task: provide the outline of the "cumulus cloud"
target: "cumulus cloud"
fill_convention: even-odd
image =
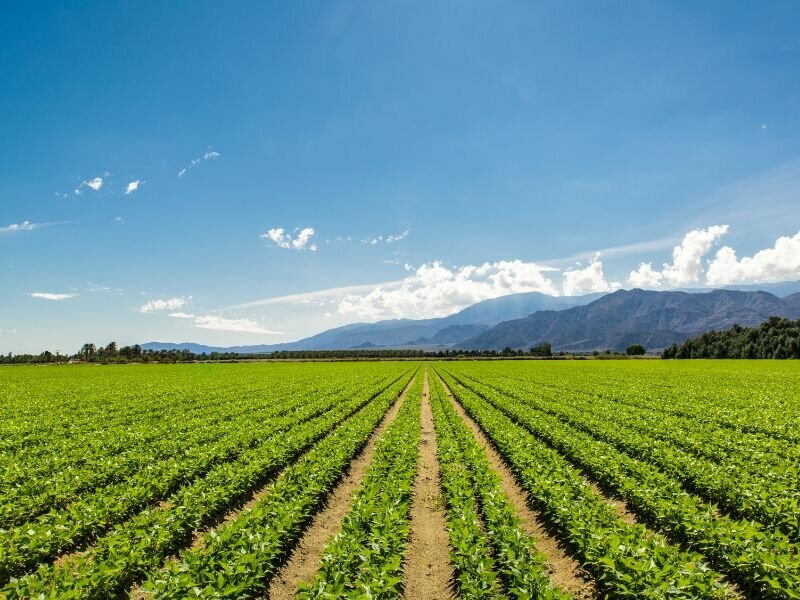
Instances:
[[[189,313],[179,312],[169,313],[169,317],[192,320],[195,327],[202,329],[244,333],[252,333],[278,335],[284,333],[266,329],[263,325],[254,320],[245,318],[235,319],[226,318],[216,315],[197,315]]]
[[[4,227],[0,227],[0,234],[9,233],[13,233],[25,231],[30,231],[42,225],[36,223],[32,223],[26,220],[21,223],[14,223]]]
[[[354,315],[361,319],[372,320],[387,318],[419,318],[445,316],[480,301],[514,293],[536,291],[558,296],[556,285],[544,274],[554,269],[537,264],[515,260],[447,268],[439,261],[421,265],[404,279],[375,287],[371,291],[361,294],[349,294],[339,301],[338,310],[340,314]]]
[[[620,288],[621,284],[617,282],[609,283],[606,279],[604,274],[602,262],[599,260],[599,256],[595,256],[590,264],[586,267],[582,269],[573,269],[565,271],[562,275],[562,279],[563,295],[568,296],[579,295],[600,292],[608,292]]]
[[[271,240],[278,248],[300,250],[308,250],[313,252],[317,250],[317,245],[310,242],[316,231],[311,227],[307,227],[302,229],[293,237],[282,228],[274,228],[270,229],[265,233],[258,237]]]
[[[137,191],[141,184],[145,183],[140,180],[133,180],[127,184],[126,188],[124,193],[127,195]]]
[[[638,269],[630,272],[628,282],[634,287],[639,288],[650,289],[660,287],[663,279],[661,274],[662,273],[652,268],[652,263],[641,263]]]
[[[199,164],[204,161],[215,160],[221,157],[221,153],[214,151],[208,151],[200,157],[196,159],[192,159],[190,163],[185,167],[181,169],[178,173],[178,177],[181,178],[185,176],[188,171],[194,168]]]
[[[61,293],[39,292],[34,292],[29,295],[34,298],[49,300],[54,301],[58,301],[65,300],[73,298],[78,295],[74,293]]]
[[[704,229],[696,229],[687,233],[680,244],[673,249],[673,263],[664,263],[662,271],[658,271],[652,267],[652,263],[641,263],[639,268],[629,274],[628,282],[635,286],[655,288],[666,286],[680,286],[699,282],[703,273],[703,258],[729,229],[729,225],[717,225]]]
[[[751,257],[745,257],[738,259],[734,249],[727,246],[720,248],[707,268],[706,280],[709,285],[726,285],[740,283],[749,283],[772,282],[796,279],[800,279],[800,231],[791,237],[783,235],[777,239],[773,247],[759,251]]]
[[[148,302],[139,308],[139,312],[144,313],[149,313],[168,310],[175,311],[189,305],[191,302],[192,296],[186,297],[175,297],[164,299],[155,299]]]

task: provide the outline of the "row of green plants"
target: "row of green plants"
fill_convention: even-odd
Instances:
[[[548,389],[568,398],[577,396],[607,399],[683,418],[689,423],[704,424],[733,434],[747,433],[783,441],[795,449],[800,443],[800,398],[797,394],[798,370],[793,362],[759,361],[742,362],[730,361],[630,361],[632,362],[546,363],[527,362],[523,363],[506,362],[487,365],[480,363],[458,363],[458,372],[472,374],[482,380],[487,376],[524,382],[540,389]]]
[[[474,390],[491,394],[493,390],[522,401],[532,408],[560,420],[564,423],[610,445],[629,456],[648,462],[670,477],[689,492],[697,494],[734,516],[752,521],[754,526],[762,530],[781,530],[796,542],[800,534],[800,490],[797,485],[800,469],[795,461],[769,457],[759,466],[748,459],[753,453],[746,453],[737,461],[734,456],[718,463],[706,458],[696,456],[680,447],[685,443],[676,444],[654,433],[669,428],[669,424],[657,419],[650,420],[643,414],[635,412],[626,420],[621,411],[606,411],[603,406],[590,406],[563,400],[548,400],[534,389],[522,388],[489,378],[487,384],[469,378],[469,384]],[[704,435],[686,431],[683,436],[701,447],[705,442]],[[758,471],[766,471],[766,477]]]
[[[164,599],[193,597],[216,598],[249,598],[265,594],[274,575],[286,559],[309,522],[359,450],[365,445],[369,437],[408,380],[406,379],[380,395],[364,409],[313,447],[296,462],[287,467],[252,508],[243,512],[226,526],[208,533],[200,545],[183,553],[178,560],[169,563],[162,569],[150,575],[142,587],[145,592]]]
[[[736,520],[718,512],[715,506],[687,492],[678,481],[649,464],[619,451],[615,447],[565,423],[556,417],[535,409],[531,404],[490,389],[480,389],[472,382],[469,391],[563,455],[567,459],[613,490],[649,522],[669,533],[670,537],[703,554],[714,567],[727,574],[756,596],[763,598],[800,598],[800,548],[782,533],[768,530],[756,522]],[[461,385],[470,383],[462,380]]]
[[[34,572],[11,580],[7,593],[12,597],[31,597],[42,593],[69,598],[89,597],[100,598],[108,597],[145,576],[147,572],[158,567],[165,557],[185,545],[194,532],[203,528],[258,487],[263,486],[282,469],[356,413],[374,404],[373,399],[391,396],[405,381],[401,371],[392,383],[352,390],[352,398],[328,398],[309,404],[305,421],[297,421],[297,414],[291,416],[295,424],[263,443],[244,451],[235,459],[217,463],[205,476],[188,481],[170,496],[123,521],[104,536],[100,537],[86,553],[79,553],[57,564],[43,564]],[[17,556],[26,551],[20,547]]]
[[[322,414],[334,406],[341,397],[322,397],[299,412],[292,410],[264,425],[263,419],[244,419],[212,443],[191,448],[119,482],[77,499],[63,509],[55,508],[29,521],[0,532],[0,584],[35,567],[38,563],[49,560],[85,542],[89,542],[113,525],[124,521],[152,503],[168,496],[183,485],[207,473],[216,466],[233,460],[250,450],[256,449],[265,444],[275,443],[281,433],[295,428],[298,424]]]
[[[418,467],[420,435],[420,411],[423,382],[423,376],[417,376],[396,417],[378,441],[373,458],[340,531],[325,548],[323,561],[314,582],[302,587],[297,597],[301,599],[369,598],[384,599],[401,597],[403,584],[403,562],[410,532],[409,512],[415,475]]]
[[[610,596],[620,598],[724,598],[729,594],[720,574],[710,570],[700,554],[682,550],[668,541],[664,536],[649,530],[642,525],[622,522],[606,499],[594,491],[578,471],[563,457],[506,414],[458,382],[449,371],[441,370],[444,380],[470,416],[475,419],[513,469],[537,509],[569,544],[578,558],[594,574],[601,589]]]
[[[794,477],[794,471],[800,471],[800,445],[787,440],[758,433],[737,431],[689,416],[684,412],[666,411],[664,403],[645,403],[645,398],[631,391],[609,394],[597,389],[586,390],[546,387],[521,375],[505,373],[502,378],[492,376],[486,377],[479,374],[463,371],[464,375],[475,381],[482,381],[491,385],[502,382],[502,389],[515,395],[550,401],[556,405],[563,405],[566,396],[570,399],[568,405],[576,409],[605,414],[610,418],[658,439],[662,439],[693,454],[724,464],[731,463],[741,467],[749,468],[750,474],[783,480]],[[706,404],[707,412],[714,412],[716,407]],[[776,464],[778,473],[771,470]]]
[[[431,389],[431,401],[443,482],[447,504],[452,559],[456,567],[459,590],[462,598],[496,598],[499,586],[509,598],[552,600],[568,598],[566,594],[555,587],[546,572],[545,559],[536,549],[535,540],[521,529],[513,506],[501,487],[499,477],[491,467],[486,453],[449,401],[437,375]]]
[[[40,461],[38,469],[28,469],[26,462],[19,466],[20,480],[3,481],[4,489],[8,490],[0,504],[0,526],[7,529],[17,525],[25,526],[27,522],[48,511],[54,515],[72,503],[88,500],[97,488],[105,488],[101,495],[106,496],[110,488],[118,491],[118,495],[125,496],[124,490],[131,485],[143,492],[146,487],[142,481],[160,480],[168,489],[167,472],[172,471],[179,482],[202,465],[196,459],[202,455],[210,457],[215,449],[232,447],[227,441],[234,443],[240,440],[249,445],[241,436],[257,432],[251,439],[255,444],[267,431],[257,426],[265,422],[291,425],[292,417],[303,405],[303,390],[295,390],[272,402],[255,402],[251,399],[234,398],[219,405],[217,413],[208,409],[175,421],[175,427],[165,430],[156,419],[131,423],[127,427],[142,433],[135,443],[116,452],[107,448],[86,448],[76,443],[56,462],[65,466],[60,469],[50,461]],[[312,389],[306,397],[330,398],[333,403],[346,389],[332,389],[324,394]],[[158,432],[152,435],[149,426]],[[302,419],[301,413],[294,418]]]

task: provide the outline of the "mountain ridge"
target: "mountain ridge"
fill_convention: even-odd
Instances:
[[[523,318],[503,322],[459,344],[458,348],[484,350],[497,350],[509,347],[515,349],[531,347],[545,341],[550,341],[554,349],[567,351],[622,350],[630,344],[639,343],[650,349],[658,350],[711,330],[726,329],[736,324],[747,326],[758,325],[771,316],[800,318],[800,294],[794,294],[783,299],[764,291],[715,290],[698,293],[678,291],[650,291],[634,289],[616,291],[585,305],[558,311],[539,311]]]

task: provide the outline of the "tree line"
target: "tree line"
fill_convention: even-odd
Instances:
[[[706,332],[681,344],[674,344],[663,352],[662,357],[668,359],[710,358],[721,359],[783,359],[800,358],[800,321],[777,317],[771,317],[757,327],[743,327],[738,324],[727,330]]]
[[[294,360],[363,360],[474,357],[551,357],[553,353],[550,342],[544,342],[527,350],[513,350],[509,347],[502,350],[464,350],[446,349],[434,351],[427,351],[419,349],[363,349],[278,351],[269,353],[249,354],[226,352],[195,353],[185,349],[155,350],[143,350],[140,345],[120,346],[115,342],[111,342],[104,346],[91,343],[83,344],[79,350],[73,354],[60,354],[46,350],[39,354],[14,354],[0,355],[0,364],[54,364],[70,362],[100,363],[157,362],[161,363],[261,359]]]

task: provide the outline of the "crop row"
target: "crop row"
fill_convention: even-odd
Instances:
[[[716,513],[715,508],[685,491],[679,482],[646,463],[619,451],[611,445],[573,428],[551,415],[532,409],[531,405],[493,391],[482,390],[480,394],[470,391],[561,453],[565,457],[617,492],[632,507],[649,521],[668,532],[670,536],[703,553],[715,567],[725,572],[759,597],[796,598],[800,587],[798,547],[781,534],[764,530],[755,523],[735,520]]]
[[[478,423],[512,467],[538,509],[573,547],[580,560],[593,572],[601,586],[612,596],[623,598],[660,598],[665,596],[693,598],[723,598],[728,591],[720,582],[722,576],[709,570],[699,554],[680,550],[661,535],[648,530],[643,525],[623,523],[604,498],[595,493],[583,478],[565,459],[496,407],[465,387],[458,385],[447,370],[440,373],[458,400]]]
[[[505,593],[513,598],[552,600],[568,597],[555,587],[547,575],[543,556],[535,549],[535,540],[521,530],[512,504],[501,488],[499,478],[490,465],[486,454],[446,397],[441,384],[437,378],[431,389],[431,400],[442,474],[442,482],[448,507],[452,559],[457,566],[457,574],[461,596],[465,598],[497,598],[495,572],[499,574]]]
[[[652,434],[643,432],[641,424],[648,421],[642,414],[639,419],[640,426],[634,427],[627,421],[621,420],[619,414],[605,411],[601,405],[589,411],[587,406],[575,405],[568,401],[546,401],[533,390],[520,391],[502,383],[486,384],[471,379],[469,384],[473,389],[491,393],[494,389],[502,394],[522,401],[531,408],[553,416],[574,428],[579,429],[629,455],[649,462],[682,484],[688,491],[696,493],[715,503],[733,515],[761,523],[753,525],[762,529],[780,529],[795,541],[800,539],[800,491],[797,487],[797,468],[787,468],[788,473],[782,472],[780,463],[772,464],[770,471],[777,474],[769,479],[752,475],[750,469],[734,464],[720,465],[706,459],[695,456]],[[658,424],[650,422],[650,428],[658,428]],[[669,423],[662,423],[662,428],[667,428]]]
[[[0,527],[7,528],[25,523],[49,510],[51,514],[81,497],[90,498],[88,493],[102,486],[118,490],[117,495],[129,496],[122,491],[132,487],[144,491],[143,480],[162,480],[168,486],[166,473],[181,465],[192,465],[198,454],[209,456],[209,448],[230,447],[228,432],[236,432],[235,439],[242,440],[240,432],[252,431],[255,424],[282,419],[289,423],[288,417],[303,405],[300,391],[276,404],[257,404],[253,402],[232,402],[220,408],[220,414],[210,417],[207,413],[193,419],[184,419],[184,427],[176,431],[165,432],[144,444],[137,444],[124,452],[88,462],[76,467],[72,465],[55,474],[40,478],[32,477],[20,485],[6,488],[8,492],[0,505]],[[329,391],[326,396],[337,397],[345,391],[341,389]],[[175,470],[176,477],[185,477],[184,471]],[[296,418],[302,418],[302,411]]]
[[[143,586],[144,590],[158,598],[217,597],[251,597],[265,593],[272,578],[299,538],[303,530],[356,453],[361,449],[405,384],[405,379],[380,395],[363,410],[334,431],[305,454],[295,463],[285,469],[256,504],[222,529],[208,533],[200,546],[183,554],[179,560],[168,564],[164,569],[152,574]]]
[[[396,395],[409,375],[401,375],[382,389],[362,389],[353,399],[338,403],[327,413],[290,429],[280,436],[243,454],[236,460],[219,464],[205,476],[180,489],[160,505],[147,510],[119,526],[103,537],[86,553],[77,555],[58,565],[42,565],[37,572],[12,581],[6,591],[10,597],[32,597],[43,593],[47,597],[70,598],[107,598],[140,580],[163,562],[164,558],[184,545],[193,532],[203,529],[227,509],[267,482],[300,455],[342,424],[347,428],[353,414],[360,415]]]
[[[399,597],[402,591],[403,571],[402,565],[410,531],[409,514],[412,489],[419,459],[420,425],[420,412],[423,378],[418,375],[396,417],[378,441],[373,458],[340,531],[325,548],[323,560],[314,583],[302,588],[297,597],[301,599],[338,598],[348,597],[393,598]]]
[[[692,453],[725,465],[731,464],[741,468],[749,469],[751,475],[785,481],[796,481],[800,472],[800,446],[784,439],[772,437],[759,433],[748,433],[729,429],[707,422],[703,422],[685,413],[676,414],[672,411],[665,411],[663,401],[658,403],[646,403],[639,397],[628,394],[610,395],[606,390],[590,389],[577,390],[550,386],[543,386],[517,372],[515,376],[503,377],[501,387],[504,391],[559,403],[568,398],[571,406],[605,414],[647,434],[669,442]],[[491,385],[501,381],[495,374],[465,373],[471,379]],[[713,411],[713,405],[706,410]]]

